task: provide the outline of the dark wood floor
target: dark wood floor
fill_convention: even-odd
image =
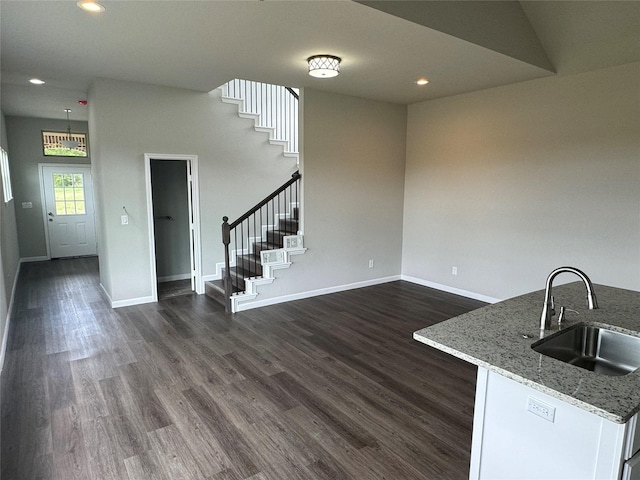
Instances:
[[[83,258],[22,265],[2,380],[1,443],[2,480],[23,479],[206,479],[210,480],[263,479],[463,479],[468,472],[476,368],[411,340],[412,331],[478,307],[481,303],[401,281],[253,310],[230,316],[205,296],[183,296],[141,306],[111,310],[99,293],[96,258]]]
[[[159,300],[164,300],[172,297],[185,295],[189,295],[196,294],[192,291],[191,284],[191,279],[181,280],[166,282],[161,282],[157,284],[157,292]]]

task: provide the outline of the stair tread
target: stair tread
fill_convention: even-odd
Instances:
[[[205,282],[205,286],[209,286],[211,288],[221,292],[224,293],[224,281],[221,279],[216,279],[218,280],[213,280]],[[233,292],[235,292],[242,291],[232,284],[232,288]]]

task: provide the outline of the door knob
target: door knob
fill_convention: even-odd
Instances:
[[[52,212],[48,212],[48,214],[51,218],[52,217],[54,216]]]

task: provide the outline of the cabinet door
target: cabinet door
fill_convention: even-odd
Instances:
[[[470,478],[499,480],[534,479],[570,480],[605,479],[618,480],[622,472],[622,457],[626,426],[611,422],[593,414],[493,372],[478,368],[478,390],[475,409],[471,469]],[[541,416],[530,410],[536,410]]]

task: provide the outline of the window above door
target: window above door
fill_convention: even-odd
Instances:
[[[86,144],[86,134],[78,132],[50,131],[42,131],[43,151],[45,156],[70,157],[86,157],[88,156]],[[66,148],[62,142],[70,140],[78,143],[78,146],[73,148]]]

